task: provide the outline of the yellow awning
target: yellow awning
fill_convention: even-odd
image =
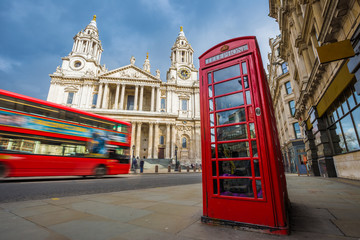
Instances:
[[[355,75],[350,73],[347,67],[347,64],[349,60],[347,60],[343,65],[332,82],[319,102],[316,108],[318,113],[318,116],[321,117],[335,100],[348,86],[354,77],[354,76]]]

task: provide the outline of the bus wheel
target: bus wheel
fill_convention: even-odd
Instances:
[[[8,168],[5,164],[0,162],[0,179],[3,178],[7,177],[9,169]]]
[[[105,174],[106,176],[106,173],[107,171],[105,166],[104,165],[100,165],[96,167],[94,171],[94,174],[96,178],[102,178]]]

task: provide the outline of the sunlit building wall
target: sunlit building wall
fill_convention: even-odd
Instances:
[[[320,62],[318,47],[323,47],[329,44],[340,43],[345,40],[350,40],[353,49],[358,52],[359,41],[360,5],[359,1],[351,0],[339,0],[335,1],[321,0],[303,0],[299,1],[289,0],[269,0],[270,15],[278,22],[281,33],[279,56],[288,63],[289,72],[292,80],[295,100],[295,116],[301,124],[305,132],[305,146],[308,158],[312,163],[312,171],[317,176],[360,179],[360,89],[356,87],[359,80],[354,73],[349,71],[348,61],[357,61],[356,66],[359,62],[358,57],[337,59],[327,62]],[[335,47],[327,52],[329,56],[335,53]]]
[[[276,38],[270,38],[269,43],[271,51],[268,55],[269,65],[267,66],[268,74],[268,80],[274,107],[275,114],[277,121],[277,126],[285,169],[287,172],[304,174],[307,173],[306,165],[307,161],[304,142],[303,141],[303,135],[302,128],[297,120],[294,116],[295,112],[295,95],[293,89],[294,84],[291,76],[288,70],[288,63],[281,59],[279,53],[280,49],[281,37],[276,35]]]

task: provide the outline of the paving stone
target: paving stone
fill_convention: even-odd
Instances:
[[[92,216],[91,215],[81,212],[73,210],[66,209],[64,210],[47,213],[25,218],[39,225],[46,227],[57,224],[69,221],[78,220],[76,219],[86,218],[90,216]]]
[[[336,225],[345,235],[345,236],[354,237],[360,238],[360,221],[358,220],[332,220]]]

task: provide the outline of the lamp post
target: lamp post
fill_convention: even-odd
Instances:
[[[135,145],[132,146],[133,152],[133,158],[135,156],[134,151],[135,153]]]
[[[177,171],[178,170],[177,165],[178,165],[177,158],[177,154],[178,148],[176,144],[175,147],[175,161],[176,159],[175,166],[175,171]]]

